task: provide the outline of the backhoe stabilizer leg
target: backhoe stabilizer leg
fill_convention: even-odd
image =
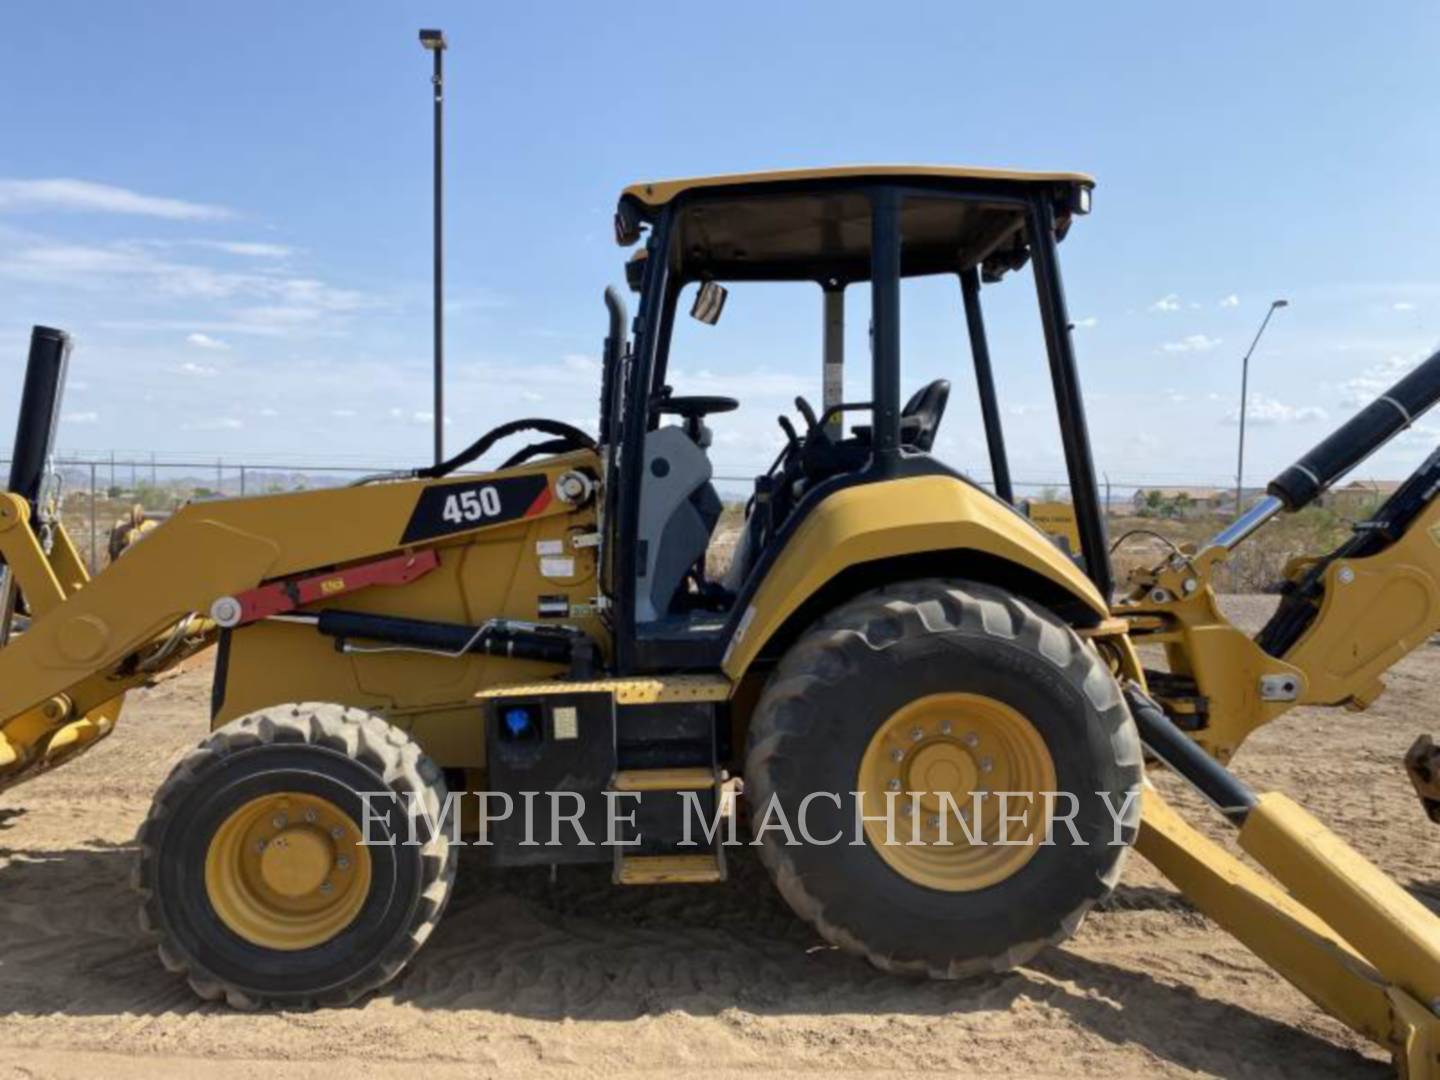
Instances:
[[[1391,1052],[1400,1075],[1417,1078],[1440,1076],[1440,1020],[1414,996],[1392,983],[1352,943],[1296,898],[1189,825],[1157,791],[1148,786],[1144,794],[1142,828],[1136,845],[1139,852],[1179,888],[1188,901],[1254,952],[1259,958],[1331,1015]]]
[[[1277,886],[1187,824],[1151,786],[1146,789],[1138,850],[1180,888],[1187,898],[1319,1005],[1357,1031],[1390,1049],[1402,1075],[1440,1078],[1440,919],[1291,799],[1275,792],[1256,795],[1185,736],[1138,687],[1126,687],[1126,696],[1146,748],[1213,802],[1238,829],[1238,845],[1279,882]]]

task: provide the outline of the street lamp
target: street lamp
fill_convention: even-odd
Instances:
[[[434,460],[437,465],[443,461],[443,243],[443,176],[442,163],[443,71],[442,58],[447,45],[443,31],[436,29],[421,29],[418,34],[422,47],[431,52],[434,60],[432,80],[434,109],[433,168],[433,377]]]
[[[1236,490],[1236,504],[1235,511],[1237,518],[1242,513],[1244,447],[1246,414],[1248,410],[1248,365],[1253,352],[1275,311],[1288,306],[1288,299],[1275,299],[1270,305],[1250,346],[1242,360],[1242,390],[1240,402],[1239,431]]]

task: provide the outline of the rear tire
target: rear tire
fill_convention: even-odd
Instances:
[[[762,695],[751,722],[745,776],[752,823],[762,822],[771,799],[793,825],[810,791],[842,793],[842,807],[826,799],[812,799],[808,812],[810,836],[823,841],[839,831],[845,839],[837,844],[787,844],[780,830],[762,830],[759,853],[785,900],[827,940],[888,971],[960,978],[1010,969],[1048,945],[1072,936],[1091,906],[1112,891],[1140,822],[1141,746],[1118,685],[1096,651],[1049,611],[988,584],[927,580],[893,585],[862,595],[817,622],[784,656]],[[1030,777],[1054,777],[1057,792],[1075,792],[1080,807],[1073,820],[1084,847],[1057,821],[1053,846],[1035,845],[1024,860],[974,865],[915,863],[905,848],[883,853],[868,831],[858,846],[855,839],[855,803],[845,793],[865,789],[865,777],[886,777],[909,768],[909,719],[898,737],[885,726],[928,702],[981,702],[982,726],[934,717],[924,731],[917,722],[914,747],[941,746],[940,775],[965,775],[972,791],[986,788],[984,773],[1004,775],[1005,767],[982,755],[1019,746],[1011,776],[1024,774],[1027,761],[1054,764],[1032,769]],[[979,742],[987,709],[1000,718],[1017,715],[1026,729],[1009,744],[988,734]],[[949,858],[988,858],[979,844]],[[1118,822],[1097,792],[1109,792]]]
[[[374,714],[337,705],[312,703],[273,707],[242,717],[217,730],[183,758],[157,793],[138,837],[139,857],[132,880],[142,899],[140,923],[154,938],[165,967],[186,977],[197,995],[242,1009],[346,1004],[393,979],[427,939],[447,904],[454,878],[456,858],[440,815],[448,794],[440,770],[405,733]],[[393,839],[394,845],[357,845],[362,829],[374,840]],[[282,862],[258,871],[274,847]],[[373,792],[368,816],[360,792]]]

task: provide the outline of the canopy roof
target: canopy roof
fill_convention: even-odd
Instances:
[[[1094,187],[1094,178],[1083,173],[1035,171],[969,166],[893,165],[853,165],[741,173],[634,183],[625,188],[622,194],[650,207],[660,207],[682,193],[704,188],[758,185],[816,180],[905,179],[1005,181],[1040,184],[1072,184]]]
[[[919,193],[906,198],[901,208],[902,273],[906,275],[953,272],[981,265],[991,280],[1026,261],[1024,204],[1009,198],[1029,187],[1088,190],[1095,181],[1085,174],[932,166],[856,166],[707,177],[630,185],[621,195],[621,218],[652,219],[661,208],[685,194],[684,204],[675,220],[671,268],[684,280],[864,280],[870,274],[871,208],[863,186],[866,180],[903,182],[934,192],[933,198]],[[1057,223],[1062,236],[1069,225],[1068,210]],[[950,198],[951,193],[969,192],[967,199]]]

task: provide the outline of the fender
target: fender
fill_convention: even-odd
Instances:
[[[1106,602],[1090,580],[1041,530],[999,500],[953,476],[931,475],[859,485],[838,490],[813,509],[794,534],[760,586],[738,624],[721,663],[725,676],[738,681],[764,646],[810,597],[848,568],[889,559],[928,554],[961,556],[968,551],[999,559],[1048,581],[1094,612],[1098,623],[1109,615]]]

